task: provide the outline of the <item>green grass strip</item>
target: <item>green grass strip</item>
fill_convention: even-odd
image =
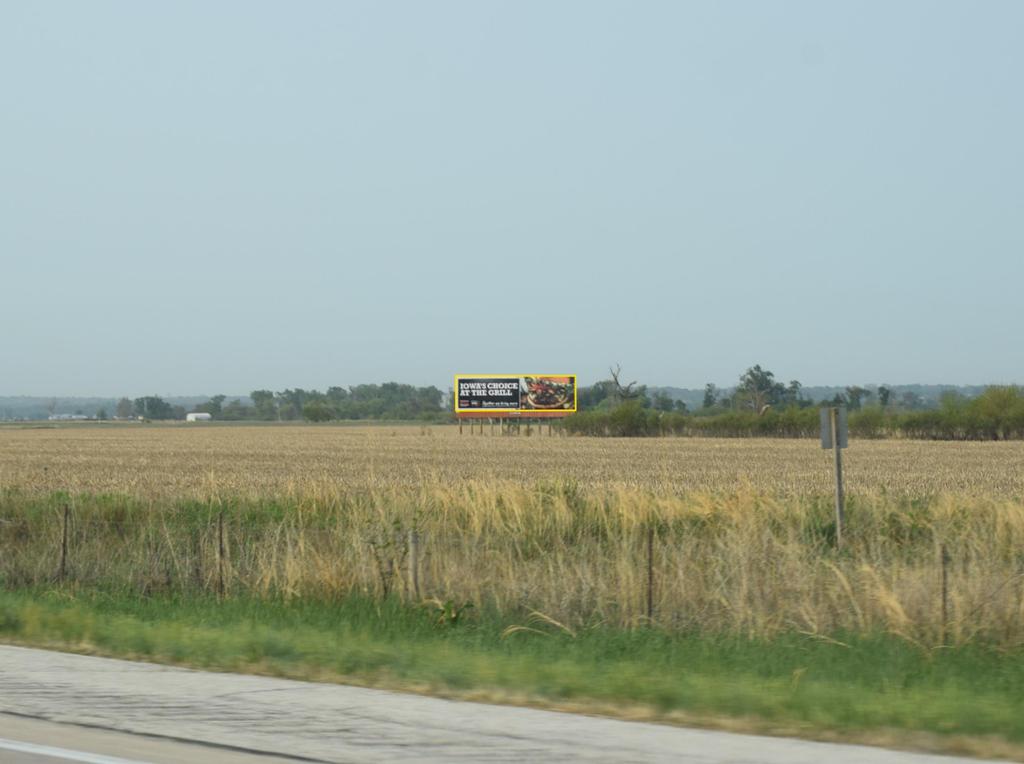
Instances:
[[[699,716],[752,717],[771,723],[831,731],[909,730],[950,735],[992,736],[1012,742],[1024,741],[1024,652],[1001,652],[979,646],[928,651],[889,635],[842,638],[843,644],[790,634],[766,641],[704,634],[668,634],[655,629],[626,630],[596,627],[573,634],[535,620],[528,629],[502,634],[513,623],[485,613],[474,613],[456,625],[439,626],[436,611],[351,597],[338,602],[189,599],[153,599],[56,591],[0,592],[0,640],[59,647],[222,670],[253,671],[300,678],[353,679],[361,683],[449,692],[481,691],[543,701],[649,707],[656,715],[679,711]]]

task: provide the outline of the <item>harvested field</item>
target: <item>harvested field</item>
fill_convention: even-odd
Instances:
[[[374,426],[178,426],[154,427],[114,425],[44,429],[0,428],[0,487],[42,494],[55,491],[128,494],[139,497],[196,497],[213,493],[250,496],[293,495],[326,488],[351,490],[495,480],[525,485],[539,481],[572,480],[584,489],[629,488],[664,494],[747,490],[775,496],[824,495],[832,491],[831,456],[813,440],[644,438],[628,439],[460,435],[456,427]],[[945,442],[886,440],[853,442],[844,454],[848,491],[920,497],[943,493],[988,498],[1024,497],[1024,442]]]

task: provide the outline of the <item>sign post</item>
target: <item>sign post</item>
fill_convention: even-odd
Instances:
[[[843,480],[842,475],[842,449],[848,446],[847,412],[845,406],[833,406],[820,408],[821,444],[823,449],[832,449],[834,453],[834,465],[835,477],[836,547],[841,549],[843,529],[845,520]]]

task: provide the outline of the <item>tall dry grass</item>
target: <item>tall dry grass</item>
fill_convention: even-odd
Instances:
[[[206,495],[187,500],[98,496],[50,497],[13,490],[0,494],[0,580],[8,588],[54,582],[60,566],[64,504],[69,507],[66,584],[145,593],[207,591],[273,597],[339,598],[351,593],[470,602],[514,616],[537,610],[575,629],[599,622],[629,626],[646,621],[648,574],[647,532],[653,532],[653,606],[655,622],[663,627],[768,636],[789,629],[841,641],[843,633],[887,631],[927,646],[982,641],[1010,647],[1024,638],[1024,501],[1014,497],[991,498],[948,495],[914,498],[879,492],[859,492],[851,496],[842,550],[835,550],[831,499],[828,495],[776,496],[752,489],[666,494],[625,485],[588,488],[574,481],[521,482],[469,480],[456,483],[429,481],[416,486],[347,489],[334,482],[309,481],[272,497],[244,498],[209,486]]]

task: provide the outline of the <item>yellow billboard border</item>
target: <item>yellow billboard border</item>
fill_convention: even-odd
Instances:
[[[578,392],[579,380],[578,375],[572,374],[458,374],[454,375],[453,401],[456,414],[472,414],[478,416],[485,415],[489,412],[493,414],[501,413],[532,414],[550,415],[555,414],[567,414],[576,413],[578,408]],[[501,377],[571,377],[575,380],[573,384],[573,404],[571,409],[525,409],[520,407],[479,409],[473,408],[460,408],[458,404],[459,379],[489,379]]]

